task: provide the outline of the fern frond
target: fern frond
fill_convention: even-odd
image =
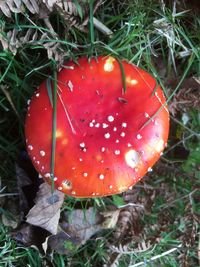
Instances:
[[[48,58],[53,58],[61,63],[66,55],[66,49],[63,48],[62,42],[59,41],[60,38],[53,28],[49,19],[52,13],[56,13],[61,16],[65,23],[64,27],[65,27],[67,33],[70,27],[75,27],[81,31],[87,32],[87,25],[89,18],[89,2],[85,1],[75,0],[68,1],[60,0],[7,0],[5,1],[0,1],[0,10],[6,17],[11,18],[13,13],[19,13],[24,14],[30,23],[36,28],[38,27],[38,29],[29,29],[26,32],[25,29],[20,30],[16,29],[11,30],[7,32],[5,30],[5,25],[1,26],[0,39],[0,43],[4,49],[9,49],[12,53],[16,54],[18,49],[24,45],[38,45],[43,47],[47,50]],[[42,31],[40,26],[37,22],[43,20],[46,27],[47,31]],[[94,12],[95,12],[102,2],[102,0],[98,0],[100,1],[95,1]]]

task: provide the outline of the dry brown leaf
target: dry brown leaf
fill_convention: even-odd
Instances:
[[[120,212],[120,209],[118,209],[113,211],[103,212],[101,213],[105,219],[103,223],[102,222],[103,228],[108,229],[110,229],[115,228],[118,221],[119,216]]]
[[[179,112],[187,111],[189,109],[193,108],[199,110],[200,110],[200,84],[199,77],[192,77],[185,79],[185,80],[182,84],[177,94],[175,94],[172,100],[169,104],[169,109],[171,114],[174,116]],[[173,88],[177,85],[178,81],[176,80],[169,85]],[[173,93],[173,89],[172,88],[172,93]]]
[[[49,232],[39,227],[35,226],[26,223],[22,223],[19,228],[11,232],[11,237],[17,242],[27,247],[33,246],[38,248],[42,253],[43,251],[42,244],[49,235]]]
[[[1,217],[3,225],[6,226],[12,227],[14,229],[18,226],[19,218],[19,216],[12,214],[11,213],[7,214],[3,213]]]
[[[46,253],[48,247],[52,248],[50,249],[54,251],[55,251],[60,254],[64,254],[67,255],[71,253],[73,251],[77,249],[80,245],[80,244],[79,240],[69,236],[68,234],[63,231],[62,231],[58,233],[58,234],[47,237],[46,241],[41,245]]]
[[[27,152],[24,152],[20,154],[19,158],[18,163],[15,164],[16,177],[17,183],[17,190],[19,194],[19,201],[20,221],[24,221],[24,216],[29,212],[30,208],[32,208],[34,204],[33,200],[35,197],[39,187],[39,183],[43,183],[42,182],[41,178],[39,181],[38,176],[38,175],[34,168],[33,167],[31,162],[27,156]]]
[[[27,214],[30,209],[34,204],[33,200],[35,197],[39,187],[39,183],[40,185],[43,180],[38,178],[38,174],[33,167],[32,164],[25,151],[22,151],[19,155],[18,161],[15,165],[16,179],[16,188],[12,188],[14,192],[3,192],[6,187],[2,188],[0,183],[1,192],[0,205],[3,211],[1,216],[2,224],[13,228],[17,228],[24,220],[25,215]]]
[[[90,209],[84,210],[77,209],[70,212],[64,213],[64,217],[67,218],[63,220],[60,225],[63,230],[71,237],[73,237],[78,240],[79,240],[80,244],[84,244],[88,239],[98,231],[103,229],[103,227],[101,223],[103,218],[97,210],[96,210],[92,207],[88,208]]]
[[[35,201],[35,205],[29,212],[27,216],[27,222],[33,225],[38,226],[44,229],[45,229],[53,234],[57,233],[58,224],[60,216],[60,209],[63,203],[64,199],[64,195],[63,193],[56,190],[55,190],[53,196],[51,192],[51,188],[47,183],[43,183],[40,187]]]
[[[97,234],[99,231],[113,227],[115,227],[117,218],[119,213],[118,210],[111,211],[108,213],[101,213],[92,207],[88,208],[90,209],[85,210],[81,210],[77,209],[70,212],[64,212],[60,225],[61,228],[59,232],[55,235],[48,237],[48,244],[50,248],[58,253],[63,254],[69,254],[80,246],[86,243],[86,241],[90,239],[93,235]],[[47,251],[47,239],[43,244],[43,248]]]

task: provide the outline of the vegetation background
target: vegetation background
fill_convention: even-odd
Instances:
[[[0,2],[0,174],[0,210],[1,214],[0,235],[0,266],[29,266],[33,267],[48,266],[107,266],[134,267],[139,266],[196,267],[200,265],[200,238],[199,233],[200,211],[200,44],[200,1],[130,0],[121,1],[115,0],[84,1],[75,0],[71,1],[53,0],[7,0]],[[52,68],[61,69],[64,61],[70,59],[76,60],[80,56],[96,56],[102,54],[107,54],[126,59],[151,73],[161,85],[166,95],[171,117],[171,128],[168,146],[160,160],[154,167],[152,172],[147,174],[142,181],[133,188],[122,194],[111,197],[88,199],[81,199],[66,198],[62,206],[58,209],[61,214],[58,234],[51,237],[47,243],[49,232],[25,222],[25,217],[32,206],[41,181],[33,169],[25,151],[24,132],[23,124],[28,100],[41,81],[52,75]],[[87,234],[81,227],[86,216],[88,221],[84,225],[87,230]]]

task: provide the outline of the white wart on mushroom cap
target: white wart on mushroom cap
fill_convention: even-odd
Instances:
[[[122,75],[118,61],[112,57],[104,57],[100,56],[97,60],[93,58],[89,63],[87,58],[80,58],[77,65],[72,62],[67,62],[66,67],[58,73],[57,127],[56,133],[55,182],[57,189],[75,197],[90,197],[110,195],[124,191],[141,179],[152,167],[159,158],[166,144],[169,127],[169,116],[162,90],[148,73],[129,63],[122,61],[123,66],[126,77],[126,92],[124,93],[122,81]],[[52,108],[48,94],[46,80],[34,94],[29,105],[25,126],[25,132],[28,152],[36,169],[50,183],[50,167],[52,132]]]

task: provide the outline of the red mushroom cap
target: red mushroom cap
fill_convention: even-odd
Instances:
[[[85,57],[79,59],[77,64],[70,62],[58,73],[57,82],[57,119],[54,181],[57,189],[75,197],[92,197],[116,194],[124,191],[139,181],[152,167],[159,158],[167,142],[169,127],[169,115],[162,90],[157,84],[154,78],[141,69],[125,61],[121,61],[124,70],[126,83],[126,92],[124,92],[122,78],[121,66],[115,58],[100,56],[96,59],[89,60]],[[25,124],[25,133],[28,152],[36,169],[51,184],[50,175],[51,150],[52,138],[52,118],[53,110],[48,93],[47,84],[45,80],[35,93],[30,102]]]

